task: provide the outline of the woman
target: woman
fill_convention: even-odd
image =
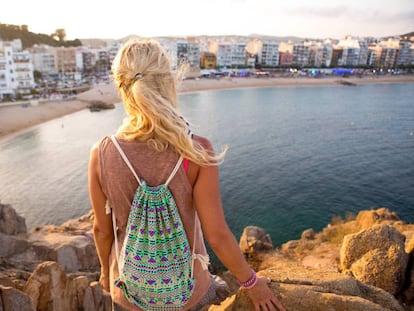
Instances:
[[[220,196],[218,163],[223,160],[225,151],[216,155],[208,139],[195,135],[189,134],[188,124],[179,115],[177,109],[177,95],[175,83],[168,58],[158,42],[151,40],[130,39],[119,51],[113,62],[112,69],[114,81],[123,102],[127,117],[116,133],[116,140],[127,155],[136,173],[150,185],[159,185],[165,182],[180,155],[186,160],[169,184],[191,247],[202,258],[208,258],[203,239],[204,235],[213,251],[230,272],[239,280],[254,304],[255,310],[285,310],[268,287],[270,280],[256,275],[246,262],[233,235],[226,224]],[[118,277],[118,271],[115,245],[123,242],[129,212],[138,182],[123,161],[113,141],[106,136],[92,148],[89,163],[89,188],[91,204],[95,214],[94,229],[94,238],[101,266],[100,284],[110,293],[116,307],[128,310],[142,310],[126,300],[124,293],[113,283]],[[216,289],[223,284],[210,274],[202,260],[195,260],[194,269],[195,286],[192,294],[182,310],[198,310],[205,304],[217,302]],[[106,208],[107,202],[112,209],[117,229],[113,228],[113,221]],[[114,243],[114,230],[116,234],[118,243]]]

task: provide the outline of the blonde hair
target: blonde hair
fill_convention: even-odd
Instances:
[[[158,151],[165,151],[170,145],[182,156],[202,166],[213,165],[222,161],[227,148],[219,154],[214,154],[192,139],[189,133],[188,125],[178,112],[176,80],[171,70],[169,58],[157,40],[132,38],[127,41],[119,50],[112,64],[112,70],[113,78],[119,94],[123,101],[125,111],[127,116],[116,134],[127,140],[137,140],[146,141]]]

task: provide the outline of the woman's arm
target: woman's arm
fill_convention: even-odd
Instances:
[[[234,236],[228,227],[225,219],[220,195],[219,182],[219,173],[218,166],[209,166],[207,167],[200,167],[198,173],[193,189],[194,204],[199,216],[203,232],[210,246],[219,259],[226,267],[239,281],[244,282],[250,279],[252,275],[252,271],[245,259]],[[255,310],[278,310],[285,311],[282,305],[276,298],[268,287],[268,278],[259,277],[256,285],[246,291],[255,306]],[[212,152],[212,147],[210,142],[202,138],[201,142],[203,146]]]
[[[106,197],[102,190],[100,182],[98,148],[96,145],[91,149],[88,170],[88,185],[91,205],[95,215],[93,227],[94,239],[97,252],[101,267],[100,283],[106,291],[109,291],[109,257],[114,237],[113,236],[113,231],[111,215],[107,215],[105,211]]]

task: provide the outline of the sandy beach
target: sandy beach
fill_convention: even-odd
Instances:
[[[17,103],[0,103],[0,138],[11,136],[23,130],[47,121],[56,118],[87,108],[91,101],[99,100],[109,104],[112,103],[119,103],[120,100],[112,83],[97,85],[85,92],[78,94],[75,99],[69,100],[47,101],[39,101],[37,105],[31,105],[28,101]],[[265,78],[231,78],[211,79],[185,80],[179,85],[179,92],[182,93],[229,89],[238,88],[261,87],[294,86],[334,86],[343,85],[343,87],[350,87],[341,83],[342,82],[350,83],[358,85],[372,83],[387,83],[414,82],[414,75],[407,75],[403,76],[376,76],[359,78],[355,77],[346,78],[334,77],[313,78],[305,77]]]

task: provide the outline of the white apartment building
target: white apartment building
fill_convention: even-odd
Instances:
[[[409,65],[413,65],[414,63],[414,43],[407,41],[401,40],[399,44],[399,52],[397,60],[397,65],[404,65],[402,64]]]
[[[209,47],[210,51],[216,55],[217,59],[217,65],[219,68],[238,67],[242,67],[246,66],[246,43],[216,42],[212,42]]]
[[[323,42],[318,41],[316,42],[305,42],[304,44],[308,46],[309,48],[309,65],[315,67],[329,67],[331,63],[333,49],[332,44],[328,39],[327,41]]]
[[[261,65],[268,66],[278,66],[279,64],[279,43],[275,41],[263,41],[260,53],[258,55],[258,61]]]
[[[305,45],[304,43],[300,43],[300,44],[297,43],[293,45],[293,64],[301,67],[306,66],[309,64],[309,60],[310,52],[309,46]]]
[[[369,44],[367,40],[360,39],[358,40],[360,48],[358,65],[368,65],[369,49]]]
[[[264,66],[270,66],[274,67],[279,65],[279,42],[275,41],[268,41],[270,40],[265,41],[260,39],[255,39],[247,43],[246,47],[246,51],[251,55],[257,56],[257,63]]]
[[[17,39],[9,42],[0,41],[0,99],[7,97],[14,98],[19,95],[26,95],[30,94],[35,85],[34,81],[33,68],[30,53],[27,51],[22,51],[22,47],[21,40]]]
[[[34,71],[30,53],[26,49],[26,51],[17,52],[13,52],[13,59],[15,67],[15,77],[17,84],[17,90],[19,94],[26,95],[30,94],[32,89],[35,87],[34,76]]]
[[[361,39],[348,36],[341,40],[340,41],[335,48],[342,49],[343,53],[342,54],[342,58],[338,60],[338,65],[343,66],[349,66],[349,67],[361,65],[368,65],[368,60],[369,54],[368,41]]]
[[[342,58],[338,60],[338,65],[341,66],[350,66],[348,67],[357,66],[359,63],[359,56],[360,48],[358,40],[349,36],[348,36],[344,39],[340,40],[336,47],[337,49],[341,49],[342,51]]]
[[[397,61],[398,52],[400,45],[399,39],[393,39],[391,38],[385,41],[382,41],[369,48],[375,51],[375,57],[373,60],[373,66],[378,68],[385,69],[395,68]]]
[[[57,71],[56,56],[55,49],[49,46],[43,45],[41,46],[34,46],[31,50],[31,54],[34,70],[38,71],[44,74],[53,75],[57,75]]]
[[[15,90],[17,87],[16,81],[13,74],[14,73],[13,58],[12,59],[13,50],[11,46],[3,46],[2,41],[0,41],[0,100],[2,100],[6,97],[15,98]]]
[[[191,68],[199,68],[200,66],[200,46],[195,42],[191,42],[184,40],[183,40],[176,41],[177,58],[178,64],[185,63],[189,64]]]

